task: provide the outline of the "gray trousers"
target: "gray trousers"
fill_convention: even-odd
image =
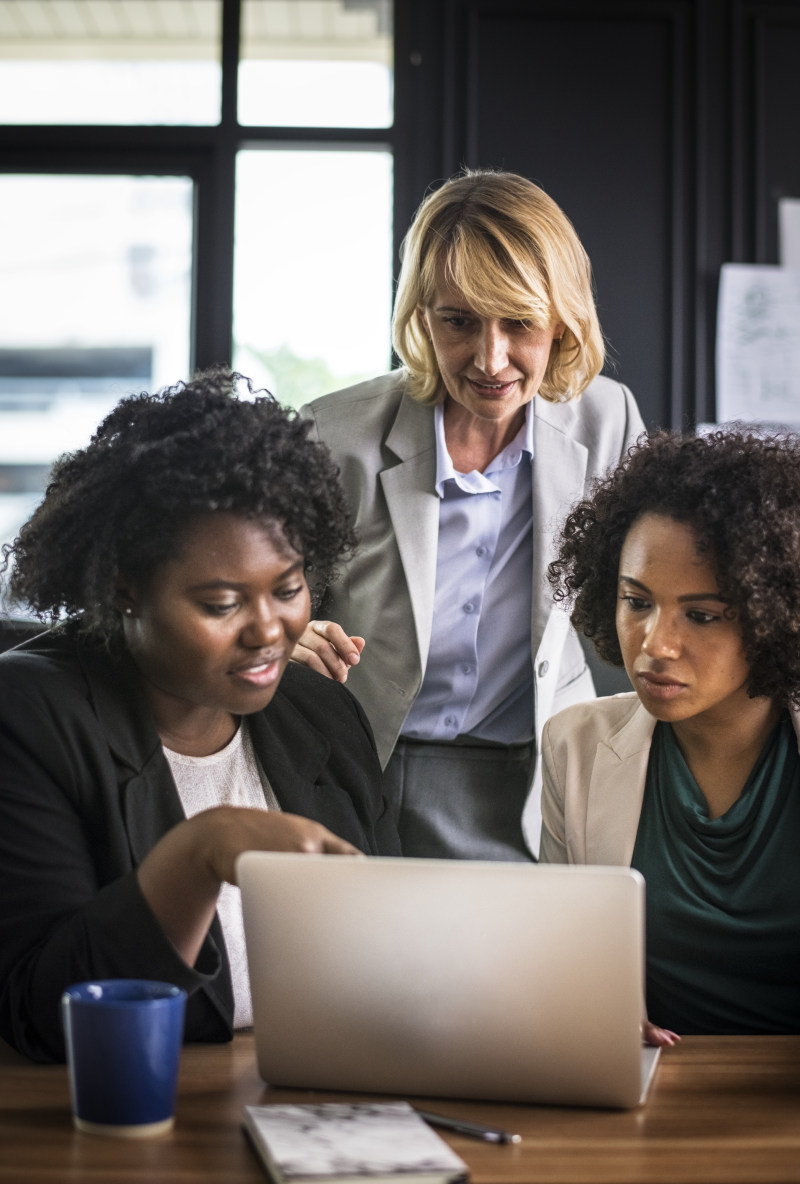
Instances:
[[[471,742],[431,743],[400,738],[384,772],[384,792],[396,818],[404,856],[519,861],[533,860],[525,845],[521,827],[522,810],[528,795],[533,743],[505,746]]]

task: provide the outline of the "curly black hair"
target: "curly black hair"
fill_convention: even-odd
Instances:
[[[749,695],[765,695],[782,704],[800,704],[800,439],[789,433],[758,435],[739,425],[698,437],[662,431],[641,439],[615,471],[594,485],[591,496],[575,506],[562,529],[557,557],[547,571],[556,600],[571,607],[571,622],[592,641],[599,655],[613,665],[623,665],[615,624],[619,562],[623,543],[633,523],[645,513],[663,514],[692,528],[699,552],[707,556],[714,567],[721,595],[738,615],[745,653],[750,666]]]
[[[254,392],[250,380],[227,369],[216,368],[154,394],[143,393],[124,398],[101,424],[86,448],[61,456],[55,463],[44,498],[13,544],[4,545],[4,571],[12,563],[9,593],[43,620],[70,622],[84,634],[110,646],[122,636],[115,600],[118,573],[143,581],[178,550],[189,523],[198,514],[220,511],[279,524],[288,542],[303,556],[313,597],[318,601],[341,561],[353,552],[355,540],[337,468],[324,444],[308,439],[310,423],[282,406],[266,391]]]

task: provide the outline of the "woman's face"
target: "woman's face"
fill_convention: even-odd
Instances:
[[[434,351],[443,382],[449,396],[478,419],[497,424],[509,420],[537,394],[545,374],[554,340],[563,334],[564,327],[561,323],[540,329],[525,321],[482,316],[473,310],[460,292],[450,286],[440,273],[431,303],[420,308],[420,314]]]
[[[735,614],[721,597],[714,569],[706,557],[698,553],[695,534],[689,526],[662,515],[647,512],[628,531],[620,556],[616,626],[626,672],[646,709],[659,720],[675,722],[702,716],[709,721],[729,721],[753,703],[747,693],[750,669],[743,649],[740,625]]]
[[[146,587],[134,587],[120,580],[120,604],[127,646],[146,683],[160,734],[187,736],[218,731],[232,717],[261,710],[271,701],[294,647],[310,618],[310,601],[302,556],[291,548],[277,524],[259,522],[228,513],[211,513],[197,517],[189,528],[178,554],[156,570]]]

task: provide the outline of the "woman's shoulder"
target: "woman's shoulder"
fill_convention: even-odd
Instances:
[[[276,744],[286,752],[302,753],[306,763],[318,760],[336,767],[358,768],[372,779],[376,776],[380,780],[380,769],[372,730],[362,707],[356,698],[345,686],[298,663],[290,661],[271,701],[253,720],[254,734],[270,747]]]
[[[597,376],[580,395],[564,403],[554,403],[536,399],[535,405],[537,417],[545,420],[554,427],[582,443],[592,452],[609,448],[617,451],[635,441],[645,427],[633,393],[625,384],[604,376]]]
[[[550,745],[584,746],[608,739],[631,722],[640,710],[644,712],[638,697],[633,691],[600,698],[567,707],[549,719],[545,725],[545,733]],[[649,727],[649,718],[646,713],[641,719],[642,725]]]
[[[346,438],[356,432],[373,431],[392,421],[403,403],[413,402],[407,392],[407,376],[402,368],[369,380],[319,397],[302,408],[300,413],[315,421],[320,437],[327,440],[339,430]]]
[[[62,696],[68,685],[76,685],[83,681],[77,640],[57,628],[48,630],[0,654],[0,687],[9,697],[23,689],[29,690],[40,688],[43,693]]]
[[[77,644],[59,635],[57,629],[0,655],[0,746],[21,744],[43,762],[51,758],[55,764],[63,758],[62,742],[65,736],[94,736],[97,728],[90,683],[79,659]]]
[[[343,720],[354,722],[365,718],[357,699],[346,687],[335,680],[324,676],[299,663],[290,661],[269,706],[264,710],[274,715],[280,712],[282,702],[288,703],[304,717],[327,734]]]
[[[82,638],[71,629],[58,626],[0,655],[0,716],[6,720],[17,718],[21,726],[34,718],[36,712],[61,720],[66,726],[69,719],[95,724],[97,702],[101,700],[111,704],[130,698],[130,678],[126,659],[116,660],[103,647]]]
[[[412,398],[408,391],[406,372],[401,369],[349,388],[326,395],[301,409],[301,413],[313,420],[315,435],[326,444],[342,469],[342,477],[346,489],[353,478],[350,466],[355,463],[356,471],[371,473],[377,468],[383,469],[394,454],[404,458],[434,445],[434,407]]]

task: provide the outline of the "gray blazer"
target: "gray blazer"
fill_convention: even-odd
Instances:
[[[327,598],[321,615],[336,621],[350,634],[365,636],[367,644],[359,664],[349,672],[348,685],[362,703],[374,731],[381,763],[386,765],[423,678],[433,624],[439,508],[435,487],[436,458],[433,407],[415,402],[406,392],[405,372],[401,370],[315,400],[302,411],[314,421],[313,435],[327,444],[338,466],[360,540],[359,551]],[[630,390],[618,382],[598,377],[578,400],[558,405],[534,398],[533,548],[531,636],[537,745],[545,719],[565,706],[594,696],[594,687],[579,642],[565,614],[554,606],[545,573],[554,555],[554,536],[570,507],[587,492],[593,480],[615,465],[645,427]],[[538,760],[531,769],[532,790],[523,816],[523,831],[532,853],[538,853],[540,824]]]

